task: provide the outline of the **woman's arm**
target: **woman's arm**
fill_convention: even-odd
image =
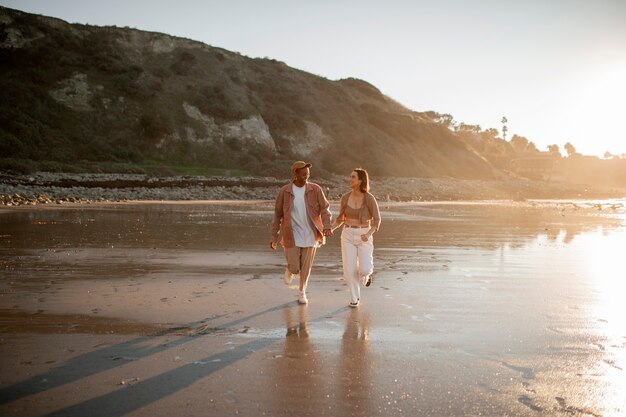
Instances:
[[[345,205],[347,201],[347,194],[345,194],[341,197],[340,202],[339,213],[332,223],[332,229],[333,231],[338,228],[344,223],[345,219]]]
[[[367,198],[367,202],[368,208],[372,216],[371,225],[370,230],[362,236],[366,236],[368,238],[378,231],[380,227],[381,220],[379,208],[376,200],[374,196],[368,193]]]
[[[338,228],[344,223],[344,219],[345,215],[341,215],[341,217],[337,216],[333,221],[331,227],[333,231]]]

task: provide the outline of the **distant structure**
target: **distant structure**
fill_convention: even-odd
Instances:
[[[547,181],[560,179],[561,176],[557,168],[558,166],[557,162],[559,158],[552,153],[548,152],[526,152],[519,154],[517,158],[511,160],[509,169],[519,175],[527,178]]]

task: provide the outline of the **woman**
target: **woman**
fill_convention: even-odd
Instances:
[[[344,279],[350,291],[350,307],[358,307],[360,300],[360,277],[367,288],[372,284],[373,262],[373,240],[372,236],[379,228],[381,222],[379,208],[375,197],[369,193],[369,177],[367,171],[361,168],[356,168],[351,173],[349,180],[351,191],[343,195],[340,201],[340,211],[333,224],[334,229],[339,227],[343,222],[344,226],[341,237],[342,256]]]

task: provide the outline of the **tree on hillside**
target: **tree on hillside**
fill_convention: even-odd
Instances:
[[[454,119],[452,115],[446,113],[441,115],[440,116],[436,121],[441,124],[442,124],[448,128],[448,129],[452,129],[456,125],[456,121]]]
[[[567,142],[564,146],[564,148],[567,153],[569,157],[573,156],[577,154],[575,147],[569,142]]]
[[[506,134],[508,130],[507,124],[508,122],[507,118],[504,115],[501,120],[502,125],[502,130],[503,140],[507,141],[506,140]]]
[[[510,142],[511,146],[512,146],[516,153],[521,153],[526,152],[528,151],[529,141],[527,138],[514,134],[511,139]]]
[[[551,144],[553,145],[548,145],[548,147],[547,148],[549,153],[554,156],[560,157],[562,156],[560,152],[559,148],[557,144]]]
[[[490,128],[480,133],[479,137],[483,144],[482,153],[495,167],[503,167],[507,166],[511,159],[516,158],[516,153],[511,144],[498,136],[498,130],[494,128]]]
[[[483,137],[483,133],[479,125],[474,125],[463,123],[459,123],[455,128],[455,134],[464,142],[479,153],[484,155],[489,146],[487,140]]]
[[[433,111],[428,111],[423,113],[428,117],[435,122],[443,125],[449,129],[454,129],[456,126],[456,122],[451,114],[443,114]]]
[[[533,153],[539,152],[539,150],[534,143],[535,142],[529,142],[526,149],[530,152],[535,152]]]
[[[497,129],[493,128],[488,128],[481,133],[481,137],[485,140],[494,140],[497,138],[498,134],[498,133]]]
[[[481,132],[481,128],[480,125],[475,125],[467,124],[462,122],[457,126],[456,130],[459,131],[464,131],[471,132],[475,134],[479,134]]]

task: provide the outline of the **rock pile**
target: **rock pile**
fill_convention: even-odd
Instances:
[[[193,177],[187,176],[157,177],[129,174],[83,174],[39,173],[31,175],[9,175],[0,173],[0,205],[9,206],[49,204],[158,200],[273,200],[281,186],[288,182],[288,178],[254,177]],[[463,180],[447,178],[373,178],[371,184],[373,194],[381,201],[434,201],[457,200],[522,200],[532,198],[556,199],[563,198],[609,198],[626,196],[626,190],[591,188],[584,185],[560,183],[550,183],[521,179],[483,180]],[[343,193],[348,192],[347,178],[336,176],[330,179],[311,179],[322,186],[329,200],[338,200]]]
[[[66,203],[79,203],[88,204],[94,201],[88,199],[72,197],[58,198],[52,198],[44,194],[39,194],[35,196],[23,196],[19,194],[0,194],[0,205],[5,206],[16,206],[46,204],[56,204],[60,205]],[[95,201],[104,201],[104,199],[96,199]]]

